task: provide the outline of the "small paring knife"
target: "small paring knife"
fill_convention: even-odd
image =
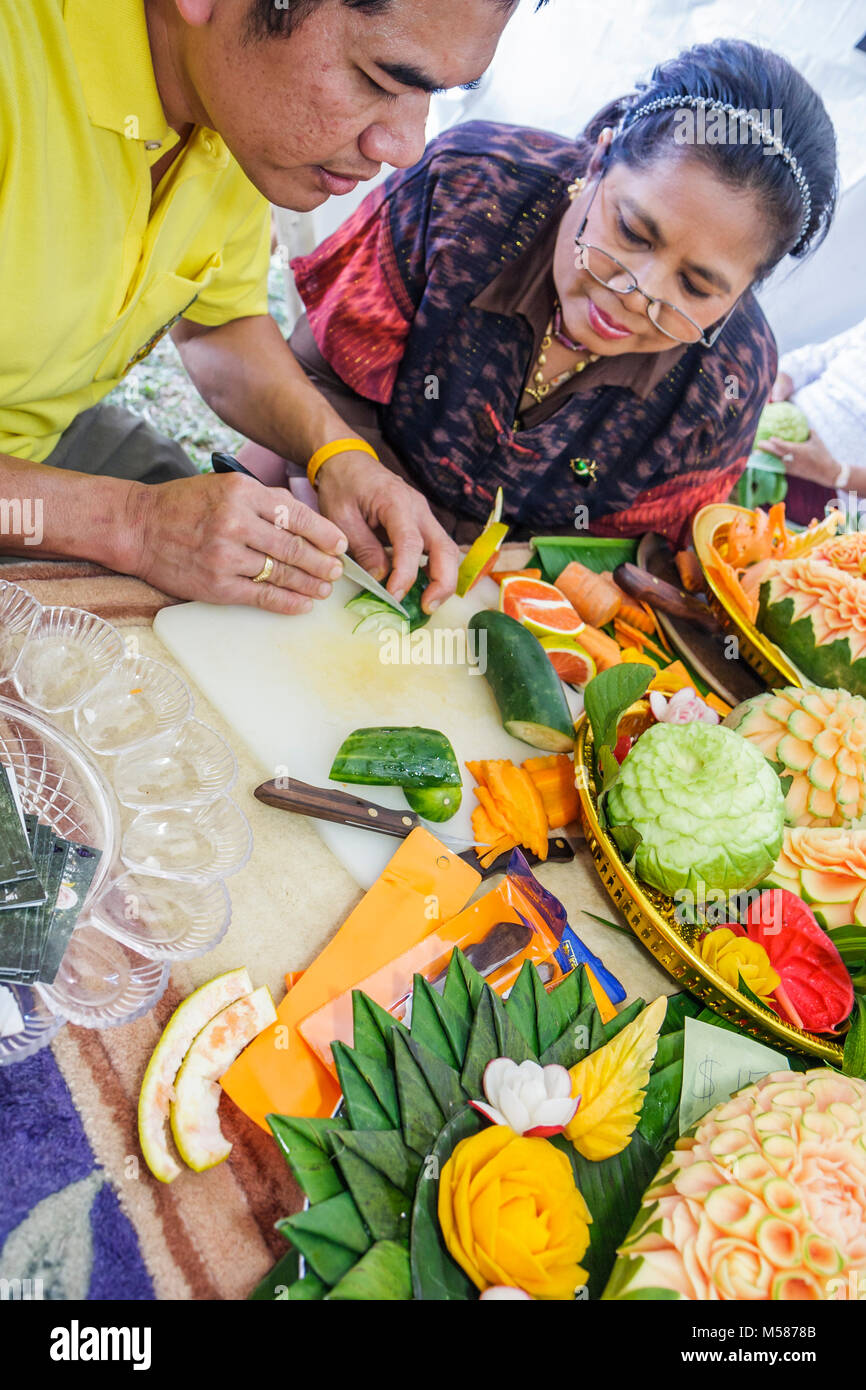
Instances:
[[[343,575],[363,589],[369,592],[396,610],[399,614],[409,621],[410,615],[403,605],[395,598],[371,575],[347,554],[340,558],[343,565]],[[218,452],[212,454],[212,466],[215,473],[237,472],[255,479],[255,475],[233,456]]]
[[[266,781],[255,789],[254,796],[264,804],[310,817],[369,830],[403,839],[419,826],[426,828],[485,878],[505,871],[512,851],[507,851],[485,869],[480,864],[475,846],[465,847],[466,842],[456,842],[439,833],[436,826],[425,822],[408,808],[404,811],[384,807],[335,789],[315,787],[293,778]],[[566,839],[560,835],[549,840],[547,862],[570,862],[574,857],[574,851]],[[531,866],[540,863],[539,858],[524,849],[524,855]]]

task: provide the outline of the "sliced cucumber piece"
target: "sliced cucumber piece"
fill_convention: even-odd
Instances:
[[[366,615],[353,628],[353,635],[363,632],[380,632],[385,631],[410,632],[409,623],[397,612],[382,605],[377,610]]]
[[[460,787],[462,783],[458,763],[449,740],[439,731],[416,727],[362,728],[349,735],[339,750],[329,774],[330,780],[363,785],[393,785],[419,789],[423,788]]]
[[[451,819],[460,808],[462,800],[462,788],[453,784],[428,788],[420,788],[404,787],[404,794],[411,809],[417,814],[428,821],[440,823]]]

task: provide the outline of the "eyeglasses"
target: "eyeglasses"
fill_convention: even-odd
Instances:
[[[708,336],[704,329],[682,310],[668,301],[650,296],[640,286],[632,271],[600,247],[581,241],[591,208],[604,177],[600,175],[574,241],[577,249],[576,268],[583,269],[597,282],[621,296],[626,296],[638,291],[647,302],[647,316],[657,329],[672,340],[688,344],[702,343],[707,349],[714,345],[737,306],[738,300],[725,317]],[[625,283],[615,286],[612,282],[621,277]]]

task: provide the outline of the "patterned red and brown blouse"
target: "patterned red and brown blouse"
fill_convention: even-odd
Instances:
[[[380,429],[419,491],[459,518],[484,522],[498,486],[505,490],[506,516],[523,533],[563,531],[579,524],[594,534],[634,536],[653,529],[680,545],[699,506],[726,499],[743,468],[776,373],[777,349],[770,329],[752,293],[746,293],[713,349],[675,346],[668,352],[599,359],[552,396],[518,418],[523,387],[553,305],[552,253],[558,227],[568,203],[567,187],[587,157],[578,145],[558,135],[484,122],[458,126],[430,144],[421,164],[392,176],[316,251],[291,263],[315,341],[328,366],[358,397],[377,404]]]

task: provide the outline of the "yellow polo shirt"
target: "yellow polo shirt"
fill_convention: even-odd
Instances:
[[[268,206],[215,133],[199,127],[152,195],[150,169],[179,139],[166,123],[153,71],[142,0],[0,0],[0,452],[35,461],[45,460],[66,427],[82,411],[99,401],[181,316],[208,326],[266,312],[270,227]]]

